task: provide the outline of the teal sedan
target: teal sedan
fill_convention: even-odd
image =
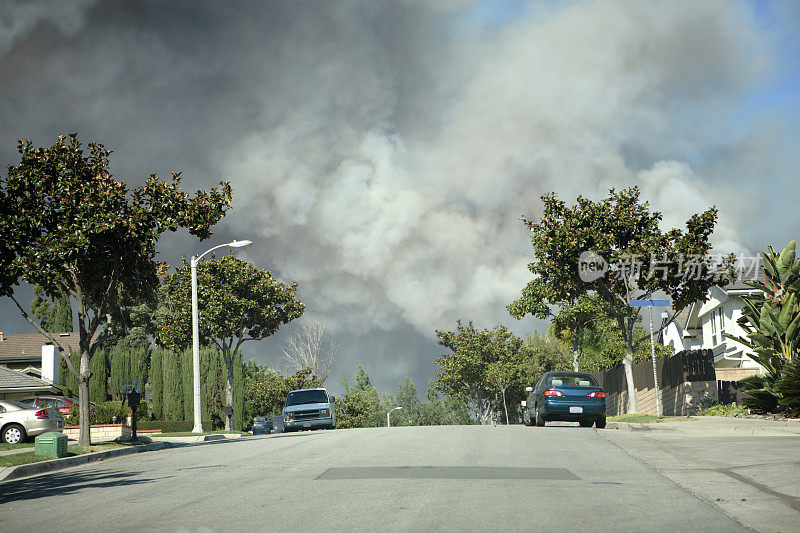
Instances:
[[[604,428],[606,424],[606,403],[604,391],[590,374],[578,372],[548,372],[543,375],[534,387],[527,387],[528,397],[523,403],[523,420],[526,425],[544,426],[547,421],[577,421],[583,427],[590,427],[594,424],[598,428]]]

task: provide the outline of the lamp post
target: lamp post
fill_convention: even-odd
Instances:
[[[252,241],[246,240],[239,241],[235,240],[232,242],[215,246],[198,256],[193,255],[190,262],[191,270],[192,298],[193,371],[194,421],[193,433],[202,433],[201,410],[200,375],[199,338],[198,302],[197,289],[197,264],[202,257],[219,248],[227,246],[234,248],[248,247],[253,244]]]
[[[394,408],[388,412],[387,413],[387,427],[391,427],[390,424],[390,413],[396,410],[401,410],[404,408],[400,406]]]

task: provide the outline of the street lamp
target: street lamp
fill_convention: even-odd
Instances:
[[[398,406],[387,412],[387,427],[391,427],[390,424],[390,413],[396,410],[401,410],[404,408],[400,406]]]
[[[215,246],[198,256],[193,255],[190,262],[191,268],[192,300],[192,323],[193,345],[193,370],[194,422],[193,433],[202,433],[201,410],[200,375],[199,338],[198,302],[197,289],[197,265],[200,259],[207,254],[219,248],[228,246],[234,248],[250,247],[253,243],[249,240],[244,240],[240,241],[234,240],[232,242]]]

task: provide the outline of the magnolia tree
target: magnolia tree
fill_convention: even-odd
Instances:
[[[25,318],[55,345],[61,347],[57,338],[43,328],[20,304],[13,290],[22,281],[39,286],[45,295],[54,300],[66,294],[75,299],[78,316],[80,363],[77,369],[65,350],[60,351],[70,372],[77,379],[80,405],[80,445],[90,445],[89,397],[90,359],[102,340],[96,333],[118,305],[119,295],[124,293],[134,298],[150,295],[158,287],[156,245],[162,232],[184,228],[203,240],[211,235],[210,227],[223,217],[231,202],[231,186],[225,182],[207,191],[199,191],[192,197],[180,189],[180,174],[174,174],[170,182],[151,174],[143,186],[129,190],[125,183],[113,179],[108,171],[110,152],[100,144],[89,144],[87,154],[75,134],[60,137],[51,148],[33,148],[31,141],[19,142],[20,164],[9,166],[7,176],[0,178],[0,286],[0,294],[11,298]]]
[[[225,430],[232,429],[232,410],[234,395],[233,365],[234,357],[245,341],[265,339],[275,333],[280,326],[300,317],[304,310],[304,304],[296,299],[297,283],[285,284],[275,279],[268,270],[261,269],[232,255],[218,259],[212,258],[198,264],[197,271],[199,336],[202,344],[214,344],[221,353],[227,371],[226,385]],[[191,305],[191,265],[184,259],[183,265],[165,279],[162,288],[166,309],[158,328],[159,338],[166,344],[174,349],[182,349],[192,343]]]
[[[628,395],[627,412],[637,413],[632,367],[635,348],[650,336],[637,336],[635,326],[640,319],[639,308],[629,306],[630,300],[647,298],[654,293],[663,293],[670,297],[675,315],[692,302],[706,300],[710,286],[727,282],[732,274],[733,256],[709,257],[709,238],[716,224],[717,210],[714,206],[704,212],[690,217],[685,230],[673,229],[661,231],[661,212],[651,211],[647,202],[640,202],[638,187],[618,191],[612,189],[607,198],[595,202],[579,196],[576,205],[569,207],[553,193],[541,196],[544,206],[541,218],[537,221],[523,217],[523,222],[530,231],[535,260],[527,266],[535,278],[523,289],[521,298],[509,306],[512,315],[519,317],[529,314],[542,317],[551,312],[550,307],[578,303],[583,296],[592,296],[591,303],[616,322],[624,342],[626,355],[623,360]]]
[[[458,321],[456,331],[436,331],[438,344],[449,349],[452,353],[444,354],[436,361],[441,370],[437,372],[436,387],[447,396],[465,402],[482,424],[490,423],[494,411],[501,403],[508,419],[508,415],[505,400],[509,387],[520,386],[526,358],[524,354],[525,347],[523,341],[514,335],[503,326],[498,326],[491,330],[485,329],[478,332],[471,322],[465,325]],[[493,403],[496,397],[500,402]]]

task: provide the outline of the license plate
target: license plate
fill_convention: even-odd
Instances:
[[[311,427],[311,423],[309,422],[305,422],[304,424],[303,422],[303,427]]]
[[[583,413],[583,407],[579,406],[570,406],[569,408],[569,412],[578,414]]]

